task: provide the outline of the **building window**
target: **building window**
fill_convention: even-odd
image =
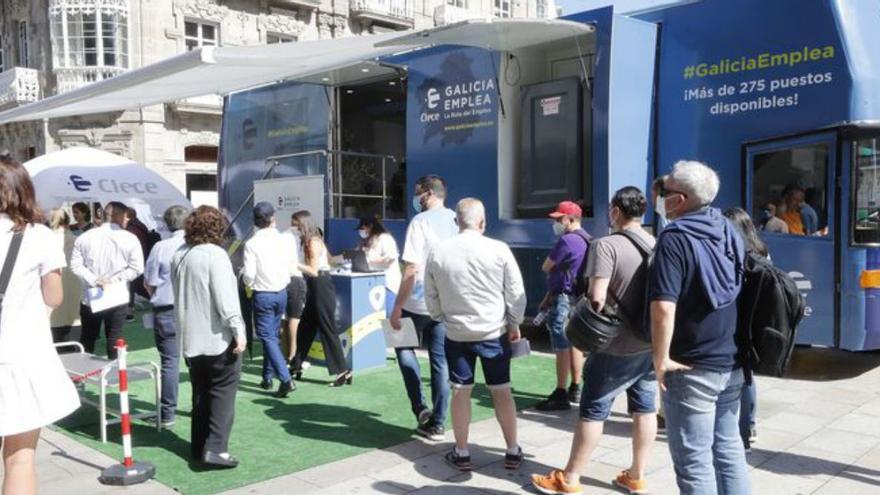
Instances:
[[[105,4],[101,7],[88,9],[60,3],[50,7],[50,20],[56,68],[101,67],[128,68],[128,14],[127,7]]]
[[[218,46],[218,25],[200,21],[185,21],[185,42],[187,51],[191,51],[206,46]]]
[[[266,43],[269,44],[291,43],[297,41],[297,37],[289,35],[273,33],[267,33],[266,38]]]
[[[468,9],[467,0],[447,0],[448,5],[464,9]]]
[[[494,14],[496,17],[507,18],[511,17],[511,0],[494,0]]]
[[[27,21],[19,21],[17,24],[18,48],[18,65],[21,67],[29,67],[29,58],[28,35],[28,28]]]
[[[185,155],[184,161],[189,162],[218,163],[218,146],[197,145],[186,147],[184,151]]]

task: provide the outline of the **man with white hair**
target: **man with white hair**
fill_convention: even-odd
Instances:
[[[472,469],[468,445],[468,434],[471,415],[471,391],[473,387],[476,361],[479,357],[487,385],[490,390],[497,418],[506,441],[505,469],[516,469],[522,464],[523,454],[517,441],[516,412],[510,386],[511,342],[520,339],[519,325],[523,319],[526,301],[521,273],[510,249],[505,243],[483,236],[486,225],[484,205],[478,199],[464,198],[456,206],[456,218],[461,233],[439,243],[427,258],[425,278],[425,301],[431,317],[447,325],[445,350],[453,393],[451,412],[456,446],[446,455],[446,461],[459,470],[466,471]]]
[[[649,275],[648,299],[650,303],[653,361],[658,382],[664,391],[663,400],[668,440],[680,494],[749,494],[750,490],[745,454],[738,427],[740,401],[744,380],[741,365],[737,361],[735,334],[737,323],[736,299],[742,286],[744,255],[744,241],[719,210],[710,206],[718,192],[720,184],[716,172],[700,162],[681,161],[676,164],[663,185],[658,202],[658,214],[671,220],[658,239]]]

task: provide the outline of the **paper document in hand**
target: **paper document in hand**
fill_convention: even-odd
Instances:
[[[400,318],[401,330],[396,330],[392,328],[389,320],[383,320],[383,330],[387,348],[402,348],[419,347],[419,341],[413,320],[410,318]]]
[[[530,343],[529,339],[521,338],[511,343],[511,359],[520,357],[527,356],[531,353]]]
[[[129,300],[129,291],[126,282],[119,282],[106,285],[103,288],[99,287],[93,287],[88,289],[87,294],[88,304],[92,312],[95,313],[119,306],[128,304]]]

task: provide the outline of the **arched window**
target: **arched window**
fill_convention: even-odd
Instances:
[[[129,63],[128,50],[128,31],[129,9],[128,0],[52,0],[49,9],[55,68],[106,67],[126,69]]]

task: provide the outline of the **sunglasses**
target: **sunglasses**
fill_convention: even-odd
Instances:
[[[669,189],[668,190],[665,186],[661,186],[660,191],[660,197],[668,197],[669,195],[676,194],[681,194],[685,199],[689,196],[685,193],[680,191]]]

